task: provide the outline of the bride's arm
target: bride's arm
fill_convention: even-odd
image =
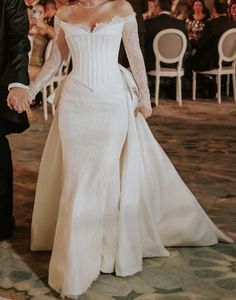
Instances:
[[[55,34],[52,47],[51,52],[49,57],[44,64],[41,70],[34,81],[31,83],[30,88],[30,99],[33,100],[37,94],[42,88],[45,84],[46,84],[51,80],[58,70],[65,56],[68,52],[68,48],[64,33],[64,32],[61,27],[60,20],[58,17],[55,17],[55,21],[54,26],[55,30]]]
[[[127,17],[124,25],[122,37],[123,42],[128,59],[132,73],[138,87],[139,93],[139,98],[138,109],[144,116],[146,118],[150,116],[152,112],[149,89],[148,88],[147,77],[143,58],[139,43],[137,22],[134,14]]]

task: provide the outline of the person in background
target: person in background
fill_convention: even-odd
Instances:
[[[236,23],[229,19],[227,14],[228,6],[226,1],[222,0],[214,0],[213,19],[207,21],[204,31],[198,40],[192,40],[192,45],[196,52],[191,59],[191,66],[193,70],[200,71],[204,71],[213,69],[218,67],[218,61],[219,57],[218,50],[218,43],[221,36],[227,30],[232,28],[236,28]]]
[[[43,5],[39,3],[33,8],[33,21],[35,25],[36,34],[39,34],[43,36],[47,36],[48,39],[52,39],[54,35],[54,31],[53,26],[48,23],[47,21],[46,6]],[[51,15],[51,12],[48,14]]]
[[[192,6],[193,11],[191,15],[186,19],[186,25],[190,39],[198,39],[202,33],[205,27],[206,22],[209,18],[210,16],[209,11],[205,5],[204,1],[202,0],[194,0]]]
[[[143,14],[143,18],[145,21],[149,19],[153,18],[157,16],[156,3],[156,1],[155,0],[153,1],[154,0],[149,0],[148,3],[148,10],[144,13]]]
[[[189,0],[181,0],[176,3],[173,3],[176,5],[172,5],[172,13],[174,17],[185,22],[186,22],[187,17],[188,18],[192,11],[191,4],[190,6]]]
[[[30,49],[30,44],[28,38],[29,25],[26,6],[22,0],[0,0],[0,38],[1,42],[0,53],[0,241],[10,238],[14,232],[15,224],[13,213],[13,168],[10,147],[6,135],[13,133],[19,133],[27,129],[29,125],[26,113],[21,112],[27,109],[28,105],[27,96],[27,85],[29,84],[28,65],[28,52]],[[13,108],[22,113],[16,113]],[[21,99],[21,104],[18,100],[19,96]],[[8,96],[8,88],[10,88],[10,92]],[[7,101],[11,108],[7,107]]]
[[[33,39],[30,64],[34,66],[38,66],[40,67],[43,65],[44,61],[44,56],[48,42],[54,35],[54,28],[46,23],[45,20],[45,9],[43,5],[39,4],[38,4],[33,7],[33,14],[32,22],[35,26],[31,27],[30,33],[33,37]]]
[[[230,3],[229,8],[229,16],[232,20],[236,22],[236,0],[232,0]]]
[[[171,0],[159,0],[157,4],[156,3],[156,8],[158,16],[154,18],[150,19],[146,21],[146,27],[145,58],[145,62],[147,71],[154,70],[155,68],[155,62],[156,60],[155,55],[153,49],[153,42],[156,35],[156,34],[165,29],[174,28],[174,29],[178,29],[183,32],[186,36],[186,39],[188,36],[187,31],[184,22],[175,18],[171,16],[171,4],[172,6]]]
[[[45,3],[45,8],[46,22],[48,25],[54,27],[54,16],[55,16],[57,11],[56,4],[54,0],[46,0]]]
[[[194,55],[189,58],[186,63],[186,68],[185,72],[191,82],[192,70],[197,71],[207,71],[218,67],[219,59],[218,48],[218,44],[219,40],[223,33],[232,28],[236,28],[236,23],[227,16],[228,6],[226,0],[214,0],[214,3],[212,19],[206,22],[205,29],[201,35],[197,40],[193,39],[191,41],[192,47],[194,51]],[[202,98],[212,99],[215,98],[217,89],[215,79],[207,76],[199,76],[199,88]]]

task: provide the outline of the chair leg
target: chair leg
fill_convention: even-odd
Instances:
[[[42,95],[43,93],[42,97],[43,95],[43,106],[44,116],[44,120],[48,120],[48,116],[47,103],[47,89],[45,88],[43,88]]]
[[[235,103],[236,101],[236,73],[234,72],[233,71],[232,78],[233,88],[234,98]]]
[[[176,97],[178,100],[179,106],[182,106],[182,87],[181,80],[181,76],[177,76],[176,81],[177,89],[177,93]]]
[[[230,74],[227,75],[226,88],[226,95],[229,96],[229,92],[230,80]]]
[[[193,72],[192,77],[192,100],[195,101],[196,99],[196,72]]]
[[[158,74],[156,77],[155,92],[155,105],[158,106],[159,102],[159,91],[160,81],[160,77]]]
[[[52,102],[52,115],[55,116],[55,106]]]
[[[217,78],[217,92],[218,96],[217,94],[218,101],[218,104],[221,104],[221,75],[218,75]]]

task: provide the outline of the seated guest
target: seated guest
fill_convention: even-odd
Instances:
[[[188,37],[186,28],[184,22],[175,18],[170,15],[172,3],[171,0],[159,0],[157,4],[156,3],[156,7],[158,14],[158,16],[154,18],[147,20],[146,21],[146,28],[145,59],[146,67],[147,71],[155,69],[155,55],[153,49],[153,42],[156,35],[156,34],[165,29],[173,28],[181,31]]]
[[[43,5],[39,3],[33,8],[33,12],[35,10],[39,12],[40,15],[34,18],[35,20],[35,25],[37,29],[37,33],[42,34],[40,35],[45,35],[50,39],[52,39],[54,36],[54,27],[53,29],[54,21],[54,14],[55,16],[56,10],[56,5],[54,11],[49,10],[47,9],[46,11],[46,6]],[[50,17],[48,20],[47,15],[47,13]],[[51,22],[53,24],[48,24]]]
[[[230,3],[229,8],[229,16],[232,20],[236,22],[236,0],[232,0]]]
[[[179,0],[174,6],[172,3],[172,8],[173,16],[178,19],[183,21],[186,22],[186,20],[190,15],[192,12],[192,8],[189,2],[189,0]]]
[[[156,7],[155,9],[156,3],[156,1],[150,0],[147,1],[148,5],[148,10],[141,15],[143,15],[143,19],[146,20],[153,18],[157,16]]]
[[[236,22],[227,17],[227,12],[228,6],[225,0],[214,0],[213,15],[213,19],[208,21],[207,22],[204,31],[198,40],[192,40],[192,45],[196,52],[190,60],[190,66],[192,70],[201,71],[210,70],[218,67],[218,61],[219,57],[218,52],[218,43],[221,36],[227,30],[232,28],[236,28]]]
[[[43,5],[39,4],[38,4],[33,7],[32,16],[32,24],[34,24],[34,26],[32,26],[29,34],[34,37],[33,38],[33,44],[31,52],[31,57],[30,64],[36,66],[42,66],[44,62],[44,54],[48,43],[50,38],[52,38],[54,34],[54,28],[45,23],[45,10]]]
[[[207,20],[211,16],[209,15],[209,11],[205,5],[204,1],[202,0],[194,0],[193,5],[192,4],[193,11],[191,15],[186,19],[186,26],[188,30],[189,38],[198,39],[203,31]]]
[[[54,16],[55,16],[57,11],[56,4],[54,0],[46,0],[45,3],[45,10],[46,22],[48,25],[53,27],[54,25]]]

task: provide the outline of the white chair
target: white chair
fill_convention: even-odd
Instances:
[[[29,35],[28,34],[28,38],[30,43],[30,51],[28,52],[29,64],[30,64],[32,53],[33,41],[33,37]]]
[[[235,74],[236,70],[236,28],[228,30],[222,34],[218,43],[219,63],[218,62],[219,67],[208,71],[193,71],[192,88],[192,99],[196,101],[196,77],[197,73],[208,75],[215,75],[217,84],[217,92],[218,104],[221,104],[221,75],[228,75],[227,82],[227,96],[229,93],[229,75],[232,75],[233,85],[234,99],[236,102],[236,78]],[[229,66],[223,66],[223,62],[228,62],[232,64]]]
[[[44,115],[44,119],[47,120],[48,118],[48,103],[52,104],[51,105],[53,117],[55,114],[55,108],[54,101],[55,93],[55,89],[66,77],[68,73],[70,61],[71,57],[70,58],[69,52],[67,56],[64,60],[63,60],[58,71],[54,77],[43,87],[41,91],[42,93],[43,107]],[[53,40],[50,40],[47,46],[45,53],[45,60],[49,58],[51,52]]]
[[[182,67],[183,59],[187,46],[187,40],[185,35],[182,31],[175,29],[171,28],[160,31],[155,37],[153,43],[153,49],[155,54],[156,60],[156,69],[147,73],[150,75],[156,77],[155,90],[155,104],[158,105],[159,99],[159,95],[160,77],[176,77],[176,99],[180,106],[182,106],[182,85],[181,78],[184,74],[184,71]],[[176,67],[161,67],[160,62],[167,64],[176,64]]]

